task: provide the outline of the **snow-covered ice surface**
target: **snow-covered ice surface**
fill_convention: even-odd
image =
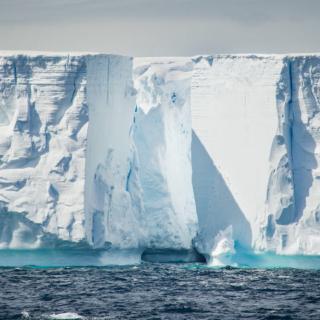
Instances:
[[[136,261],[153,251],[182,252],[188,256],[194,249],[203,254],[212,265],[232,264],[240,252],[261,251],[279,254],[320,255],[320,172],[318,168],[320,137],[320,55],[221,55],[178,58],[134,58],[102,54],[0,53],[0,248],[7,249],[70,246],[117,250],[134,253]]]

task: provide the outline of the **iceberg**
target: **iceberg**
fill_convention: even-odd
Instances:
[[[133,261],[144,259],[152,261],[185,261],[206,259],[210,265],[234,264],[242,259],[264,253],[272,255],[320,255],[320,232],[319,168],[320,55],[205,55],[192,57],[138,58],[92,53],[20,53],[1,52],[0,57],[0,248],[7,250],[62,248],[89,250],[105,250],[102,261],[109,261],[107,252],[122,252]]]

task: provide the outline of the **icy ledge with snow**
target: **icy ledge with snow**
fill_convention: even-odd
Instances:
[[[78,250],[108,250],[126,255],[133,261],[139,261],[140,257],[154,261],[164,254],[169,261],[199,259],[201,253],[211,265],[235,264],[253,257],[255,252],[273,255],[320,255],[320,172],[318,168],[320,139],[320,55],[220,55],[183,58],[133,58],[101,54],[33,54],[0,53],[0,247],[9,253],[18,249],[74,247]],[[102,262],[99,251],[97,261]]]

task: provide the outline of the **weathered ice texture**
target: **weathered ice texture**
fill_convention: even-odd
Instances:
[[[261,249],[274,251],[278,253],[299,254],[320,254],[319,193],[320,189],[319,176],[319,137],[320,123],[319,119],[320,103],[320,56],[298,56],[287,58],[284,67],[278,89],[277,101],[279,108],[279,122],[283,129],[282,134],[277,137],[277,143],[273,145],[272,154],[272,164],[276,161],[278,165],[272,172],[269,186],[268,203],[273,204],[268,208],[267,225],[261,236],[265,236],[265,242]]]
[[[0,196],[1,203],[0,234],[0,247],[35,247],[57,243],[58,239],[73,242],[84,240],[102,247],[106,240],[102,231],[113,218],[109,215],[107,207],[114,208],[121,205],[127,210],[125,198],[130,202],[130,197],[126,191],[127,177],[132,158],[129,140],[120,137],[129,135],[134,109],[131,79],[132,62],[130,58],[105,55],[75,55],[1,54],[0,59]],[[108,174],[104,166],[111,163],[113,172],[109,184],[104,184],[104,177]],[[99,194],[92,194],[91,188],[100,185]],[[101,218],[99,225],[91,222]],[[119,200],[110,199],[118,196]],[[108,133],[111,139],[106,139]]]
[[[137,166],[134,146],[132,139],[132,130],[135,106],[135,92],[132,81],[132,63],[131,59],[114,56],[110,57],[103,56],[97,57],[88,57],[87,72],[87,96],[89,108],[89,125],[87,138],[86,175],[86,222],[87,236],[90,243],[95,247],[103,247],[110,244],[119,248],[136,248],[140,246],[141,234],[139,223],[142,207],[139,182],[137,178]]]
[[[197,226],[197,218],[192,185],[191,152],[191,119],[190,96],[192,69],[193,65],[191,61],[168,59],[148,59],[140,58],[135,60],[134,80],[137,93],[137,108],[135,120],[134,139],[140,164],[139,176],[143,192],[144,213],[141,220],[146,234],[145,246],[149,248],[176,249],[192,249],[192,239],[196,236]]]
[[[0,220],[1,247],[38,247],[45,232],[55,235],[60,239],[78,241],[84,238],[84,225],[83,202],[86,137],[88,118],[88,109],[85,90],[86,76],[85,58],[81,56],[58,56],[2,55],[0,59],[1,85],[0,106],[1,110],[0,143],[1,164],[0,171],[0,197],[3,209],[1,214],[6,218]]]

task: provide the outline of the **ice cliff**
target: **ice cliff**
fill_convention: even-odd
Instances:
[[[133,58],[101,54],[32,54],[2,53],[0,59],[0,248],[34,248],[44,246],[90,246],[94,248],[115,248],[142,252],[148,250],[172,250],[190,252],[195,249],[216,265],[228,263],[230,257],[238,251],[270,251],[279,254],[320,254],[320,175],[318,167],[320,136],[320,55],[221,55],[178,58]]]
[[[12,248],[50,246],[65,241],[72,243],[82,242],[91,244],[95,247],[102,247],[109,242],[126,246],[136,246],[138,234],[126,230],[134,226],[137,207],[131,203],[137,196],[135,191],[130,192],[129,188],[135,179],[127,176],[134,163],[133,148],[130,137],[134,108],[134,90],[132,84],[132,59],[123,57],[108,55],[43,55],[34,53],[29,55],[19,54],[8,55],[2,54],[0,60],[0,85],[1,89],[0,102],[0,152],[1,156],[0,173],[0,198],[1,202],[0,237],[0,246]],[[114,224],[109,223],[116,213],[117,217]]]
[[[197,228],[197,217],[192,185],[191,150],[191,108],[190,104],[191,94],[191,79],[193,67],[191,61],[165,61],[159,62],[155,59],[135,59],[134,68],[135,87],[137,91],[137,110],[135,119],[134,140],[137,149],[140,166],[139,176],[143,192],[144,214],[142,219],[147,236],[147,247],[167,249],[189,249],[196,234]]]
[[[2,54],[0,60],[0,77],[1,87],[0,106],[1,110],[0,143],[1,162],[0,169],[0,197],[2,206],[0,224],[1,235],[0,240],[1,247],[38,247],[46,235],[50,238],[54,235],[63,240],[80,241],[84,236],[84,217],[83,213],[86,136],[88,120],[88,110],[85,89],[86,68],[84,58],[79,56],[6,55]]]
[[[191,96],[193,137],[192,146],[193,184],[199,221],[199,232],[196,238],[196,245],[199,251],[214,258],[216,249],[224,242],[228,244],[230,253],[237,247],[262,251],[271,251],[281,254],[320,254],[318,209],[319,205],[318,150],[319,120],[320,56],[245,55],[201,56],[192,60],[195,62],[192,80]]]

